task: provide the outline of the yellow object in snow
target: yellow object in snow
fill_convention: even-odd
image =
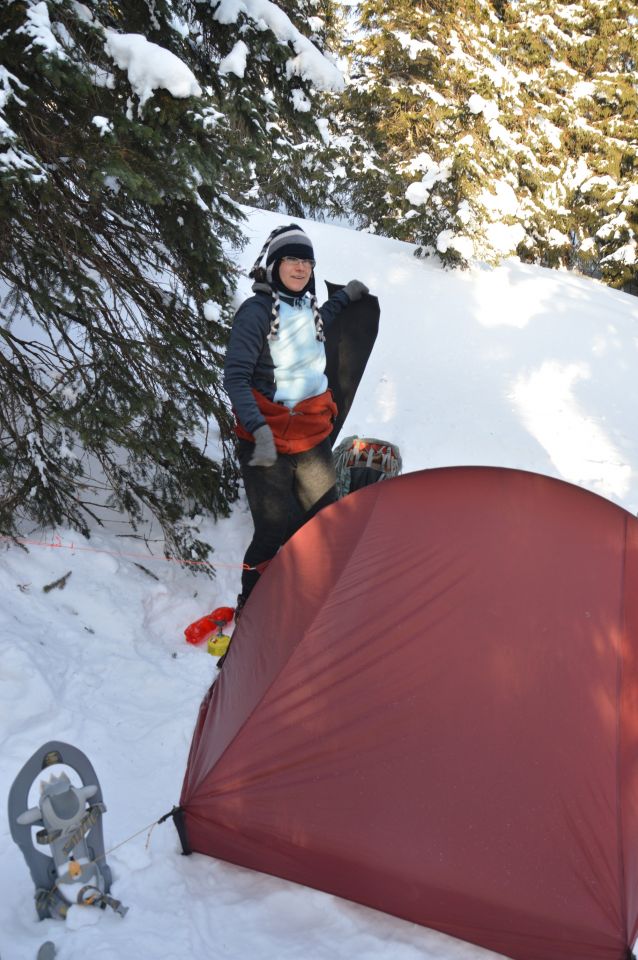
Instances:
[[[207,652],[214,656],[219,657],[226,653],[227,650],[230,643],[231,637],[225,634],[219,633],[209,638],[207,645]]]

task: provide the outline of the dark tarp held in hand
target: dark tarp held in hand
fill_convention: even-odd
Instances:
[[[342,310],[326,331],[326,375],[338,408],[338,413],[331,436],[333,446],[348,414],[378,334],[380,311],[379,301],[375,296],[366,295]],[[329,297],[342,286],[327,282]]]
[[[523,960],[623,960],[637,933],[638,891],[638,520],[611,502],[567,483],[518,470],[461,467],[418,472],[370,486],[325,509],[299,531],[270,564],[246,606],[224,669],[201,706],[181,795],[186,831],[193,850],[318,888]]]

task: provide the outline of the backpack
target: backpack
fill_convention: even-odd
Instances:
[[[350,436],[340,442],[333,452],[339,497],[344,497],[349,493],[375,482],[399,475],[402,469],[402,459],[398,446],[387,441],[366,437]]]

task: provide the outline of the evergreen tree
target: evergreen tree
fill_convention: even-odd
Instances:
[[[603,3],[586,2],[570,6],[558,5],[552,21],[557,39],[555,53],[547,75],[555,100],[552,121],[559,130],[563,150],[559,160],[561,173],[558,179],[563,189],[563,205],[569,213],[563,214],[563,228],[572,241],[571,257],[562,257],[561,263],[571,263],[602,278],[614,286],[620,286],[636,273],[637,253],[635,222],[633,216],[638,198],[638,142],[635,131],[638,114],[638,61],[636,55],[638,35],[635,4],[607,0]]]
[[[297,108],[303,99],[314,105],[313,68],[327,86],[338,86],[338,72],[291,22],[308,29],[307,16],[315,3],[288,4],[291,17],[271,3],[272,30],[250,14],[253,4],[192,3],[181,0],[95,0],[85,4],[71,0],[13,0],[0,11],[0,529],[14,533],[23,519],[47,526],[68,522],[87,534],[89,518],[102,519],[105,506],[125,511],[136,521],[149,511],[159,519],[169,552],[201,558],[209,552],[188,518],[205,510],[222,515],[237,492],[230,415],[220,382],[236,272],[229,250],[241,242],[242,213],[236,202],[252,187],[259,198],[276,198],[285,208],[299,208],[309,201],[308,180],[315,172],[303,155],[312,122]],[[286,171],[274,182],[274,160]],[[297,74],[288,65],[301,56]],[[311,134],[322,142],[313,118]],[[315,34],[325,29],[317,17]]]
[[[511,253],[541,264],[577,266],[618,285],[636,269],[635,223],[632,219],[638,185],[635,130],[638,90],[636,83],[636,10],[621,0],[585,0],[581,3],[534,0],[459,0],[387,5],[375,0],[359,3],[360,36],[351,52],[351,82],[343,99],[353,127],[353,206],[362,226],[416,242],[424,253],[438,252],[445,262],[459,263],[472,256],[492,261]]]
[[[420,244],[423,253],[438,251],[447,262],[459,262],[466,256],[481,254],[471,243],[479,238],[475,207],[486,184],[500,176],[500,165],[492,162],[489,123],[494,120],[493,96],[494,55],[488,47],[499,18],[489,5],[471,0],[413,5],[405,1],[391,5],[369,0],[360,4],[361,38],[353,52],[353,81],[347,91],[347,109],[354,118],[359,148],[357,157],[355,209],[364,225]],[[366,142],[371,143],[373,162],[367,156]],[[359,179],[366,184],[359,192]]]
[[[320,214],[333,206],[333,180],[341,160],[340,152],[328,144],[325,93],[342,91],[343,79],[331,58],[327,46],[336,40],[339,22],[334,0],[286,0],[277,4],[215,3],[196,5],[201,32],[197,39],[203,70],[210,72],[210,62],[222,64],[213,79],[216,99],[229,121],[229,138],[226,148],[236,170],[232,194],[258,207],[281,210],[293,215]],[[239,170],[235,158],[245,158]],[[271,28],[264,32],[264,22]]]

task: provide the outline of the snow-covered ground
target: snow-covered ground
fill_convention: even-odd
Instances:
[[[241,500],[229,520],[204,525],[219,568],[214,582],[150,554],[139,543],[102,529],[88,541],[66,529],[26,535],[58,545],[9,546],[0,552],[0,792],[6,798],[13,779],[33,751],[52,738],[74,744],[89,756],[100,778],[108,810],[103,821],[114,892],[130,909],[126,917],[73,906],[66,921],[36,921],[31,880],[20,851],[12,842],[5,813],[0,821],[0,957],[5,960],[33,960],[45,939],[55,942],[60,960],[118,960],[125,956],[155,960],[282,960],[420,960],[476,958],[485,951],[363,907],[202,856],[183,857],[172,823],[145,830],[177,802],[199,702],[216,674],[214,658],[183,641],[184,626],[216,606],[232,604],[238,588],[241,562],[252,524]],[[495,270],[478,265],[466,272],[445,272],[434,262],[416,261],[409,245],[322,224],[306,223],[318,259],[317,282],[363,279],[380,299],[382,329],[344,433],[389,438],[400,445],[406,471],[456,464],[482,464],[524,468],[582,485],[636,513],[638,509],[638,451],[634,426],[638,405],[638,300],[577,276],[512,263]],[[291,219],[249,210],[248,244],[240,259],[250,266],[270,229]],[[70,572],[63,587],[43,589]]]

